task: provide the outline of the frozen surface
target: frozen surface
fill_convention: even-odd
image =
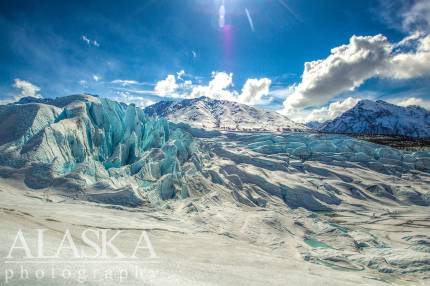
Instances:
[[[147,265],[148,276],[144,280],[132,281],[130,285],[329,285],[426,285],[430,276],[430,216],[430,152],[406,152],[340,135],[319,135],[303,133],[233,133],[196,129],[184,124],[170,124],[163,119],[148,118],[140,109],[91,96],[80,95],[46,102],[23,102],[19,105],[0,106],[2,122],[19,123],[15,130],[4,124],[0,126],[0,182],[1,240],[12,239],[7,235],[21,228],[45,227],[57,231],[72,228],[77,234],[85,228],[141,230],[149,230],[160,258],[160,264]],[[7,249],[0,247],[0,255],[5,256]],[[67,284],[67,281],[56,281],[55,285]],[[101,285],[96,280],[88,285]],[[88,267],[103,268],[102,264]]]
[[[86,95],[77,95],[42,102],[33,102],[0,106],[0,116],[4,119],[0,129],[1,140],[0,153],[0,165],[16,168],[25,174],[25,182],[29,187],[38,188],[55,187],[70,196],[75,196],[97,201],[138,204],[143,201],[140,190],[145,190],[145,194],[156,200],[188,195],[184,177],[185,173],[190,175],[197,170],[199,160],[195,154],[197,148],[189,134],[169,128],[167,120],[148,118],[141,110],[133,105],[129,106],[108,100]]]

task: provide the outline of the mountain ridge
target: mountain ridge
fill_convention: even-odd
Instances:
[[[375,101],[369,100],[361,100],[352,108],[346,111],[337,117],[331,120],[322,123],[316,130],[327,133],[336,133],[360,135],[374,135],[403,136],[413,138],[430,138],[430,111],[418,106],[411,106],[403,107],[380,100]]]
[[[144,109],[145,114],[152,116],[159,116],[166,117],[169,121],[187,123],[194,127],[209,129],[234,130],[237,131],[304,131],[309,129],[305,125],[297,123],[282,115],[274,111],[266,110],[230,101],[212,99],[205,97],[190,99],[185,99],[178,101],[161,101]]]

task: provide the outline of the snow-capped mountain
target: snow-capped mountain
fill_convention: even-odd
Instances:
[[[416,106],[412,106],[402,107],[379,100],[375,102],[370,100],[361,100],[356,106],[334,119],[323,123],[317,130],[330,133],[365,134],[392,135],[397,135],[418,138],[430,138],[430,112],[422,107]]]
[[[206,97],[191,99],[186,99],[179,101],[162,101],[145,108],[145,113],[151,116],[160,116],[165,117],[174,122],[182,122],[187,123],[194,127],[209,129],[234,130],[245,131],[302,131],[308,129],[304,125],[297,123],[282,115],[274,111],[265,110],[252,107],[247,105],[229,101],[211,99]]]

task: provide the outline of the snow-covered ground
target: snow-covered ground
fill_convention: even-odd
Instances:
[[[20,279],[18,265],[3,264],[2,268],[15,271],[8,285],[75,285],[78,271],[101,272],[111,269],[127,270],[129,276],[121,281],[125,285],[367,285],[425,285],[428,274],[430,226],[428,208],[418,206],[395,203],[381,196],[373,196],[367,199],[354,199],[346,193],[341,195],[346,199],[332,212],[311,212],[302,208],[292,209],[286,208],[281,200],[274,198],[267,207],[249,207],[238,203],[231,194],[213,190],[197,198],[168,202],[161,208],[145,207],[137,208],[113,208],[109,205],[103,205],[73,200],[55,195],[55,190],[35,191],[16,181],[2,179],[1,184],[1,257],[6,257],[18,229],[24,230],[30,249],[35,250],[35,229],[46,229],[44,240],[46,249],[57,248],[66,230],[69,229],[74,237],[79,237],[85,229],[123,230],[128,237],[117,239],[122,251],[131,253],[142,230],[146,230],[158,258],[142,259],[137,262],[121,263],[114,259],[98,263],[74,263],[73,259],[68,258],[55,263],[57,278],[36,279],[33,271],[44,269],[48,274],[54,265],[22,263],[31,275],[29,279]],[[84,279],[87,285],[118,285],[119,277],[94,279],[89,276]],[[347,171],[333,170],[353,180],[351,186],[362,184],[358,180],[368,175],[351,169]],[[294,174],[293,178],[307,184],[322,180],[316,174]],[[73,278],[64,280],[58,273],[63,269],[71,269]],[[403,186],[412,184],[410,180],[397,178],[391,183]],[[262,183],[267,179],[261,172],[265,171],[268,177],[278,172],[259,168]],[[331,185],[342,185],[343,180],[331,178]],[[87,246],[79,239],[73,239],[79,248]],[[138,277],[134,276],[136,264],[141,272]],[[421,185],[429,184],[428,176]],[[381,174],[379,179],[391,180]],[[278,175],[277,180],[288,180]],[[3,270],[0,279],[6,279]],[[245,184],[252,184],[243,178]]]
[[[58,245],[65,230],[70,229],[75,238],[87,228],[98,229],[125,230],[128,238],[118,240],[123,248],[131,252],[142,229],[147,231],[158,257],[143,264],[144,274],[138,278],[130,274],[125,285],[144,283],[151,285],[281,285],[403,285],[424,285],[429,274],[430,248],[430,217],[428,213],[430,174],[418,170],[380,167],[376,170],[370,162],[325,161],[316,157],[300,160],[292,158],[284,150],[264,149],[269,140],[294,143],[293,136],[228,134],[205,138],[205,143],[212,151],[212,158],[203,164],[210,181],[199,178],[190,183],[191,197],[180,200],[168,200],[155,206],[149,205],[132,208],[92,203],[60,196],[54,187],[37,190],[27,188],[19,174],[9,175],[1,180],[2,242],[1,256],[5,257],[18,229],[24,229],[31,238],[31,231],[38,228],[48,229],[45,239],[52,248]],[[87,264],[84,269],[101,271],[107,267],[117,267],[118,262]],[[11,285],[36,285],[36,278],[29,281],[12,280]],[[108,277],[104,282],[90,281],[88,285],[115,284]],[[67,280],[58,278],[53,284],[68,284]],[[126,263],[131,273],[135,266],[135,263]],[[86,245],[77,238],[79,246]],[[61,261],[58,268],[65,267]],[[43,265],[47,270],[52,266]],[[71,262],[72,267],[79,267]]]
[[[59,270],[69,269],[76,274],[81,269],[100,275],[86,278],[87,285],[188,285],[426,285],[430,276],[430,152],[414,152],[402,151],[340,135],[327,135],[289,132],[285,133],[246,133],[207,131],[180,124],[168,124],[165,120],[147,118],[137,109],[87,96],[20,106],[21,113],[10,112],[18,106],[3,107],[3,122],[20,122],[12,133],[1,127],[0,177],[1,263],[0,283],[14,285],[74,285],[76,281],[59,276],[37,279],[35,271],[51,271],[54,264]],[[68,229],[78,249],[87,251],[90,247],[81,234],[89,229],[98,233],[123,231],[115,241],[124,253],[132,253],[142,233],[146,233],[157,256],[133,260],[102,257],[101,261],[73,257],[66,251],[49,263],[45,258],[25,262],[24,266],[30,275],[29,279],[20,279],[21,259],[13,263],[8,255],[20,228],[24,232],[28,247],[36,253],[37,229],[45,229],[43,251],[54,253]],[[112,277],[100,277],[102,272],[117,268]],[[122,275],[120,269],[129,271],[126,280]],[[13,253],[25,254],[25,247]],[[21,122],[18,117],[35,119]],[[8,117],[4,109],[18,118]],[[141,275],[133,275],[137,266]]]

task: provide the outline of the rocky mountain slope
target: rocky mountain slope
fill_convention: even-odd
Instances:
[[[418,106],[413,106],[403,107],[391,104],[380,100],[376,101],[366,100],[361,100],[352,108],[333,120],[328,121],[317,127],[317,130],[329,133],[362,134],[379,135],[397,135],[415,138],[430,138],[430,111]]]
[[[186,99],[178,101],[162,101],[145,108],[145,113],[152,116],[159,116],[166,117],[169,121],[187,123],[194,127],[209,129],[247,131],[302,131],[308,129],[304,125],[296,123],[284,116],[274,111],[260,109],[234,102],[221,100],[216,100],[204,97],[193,99]]]

